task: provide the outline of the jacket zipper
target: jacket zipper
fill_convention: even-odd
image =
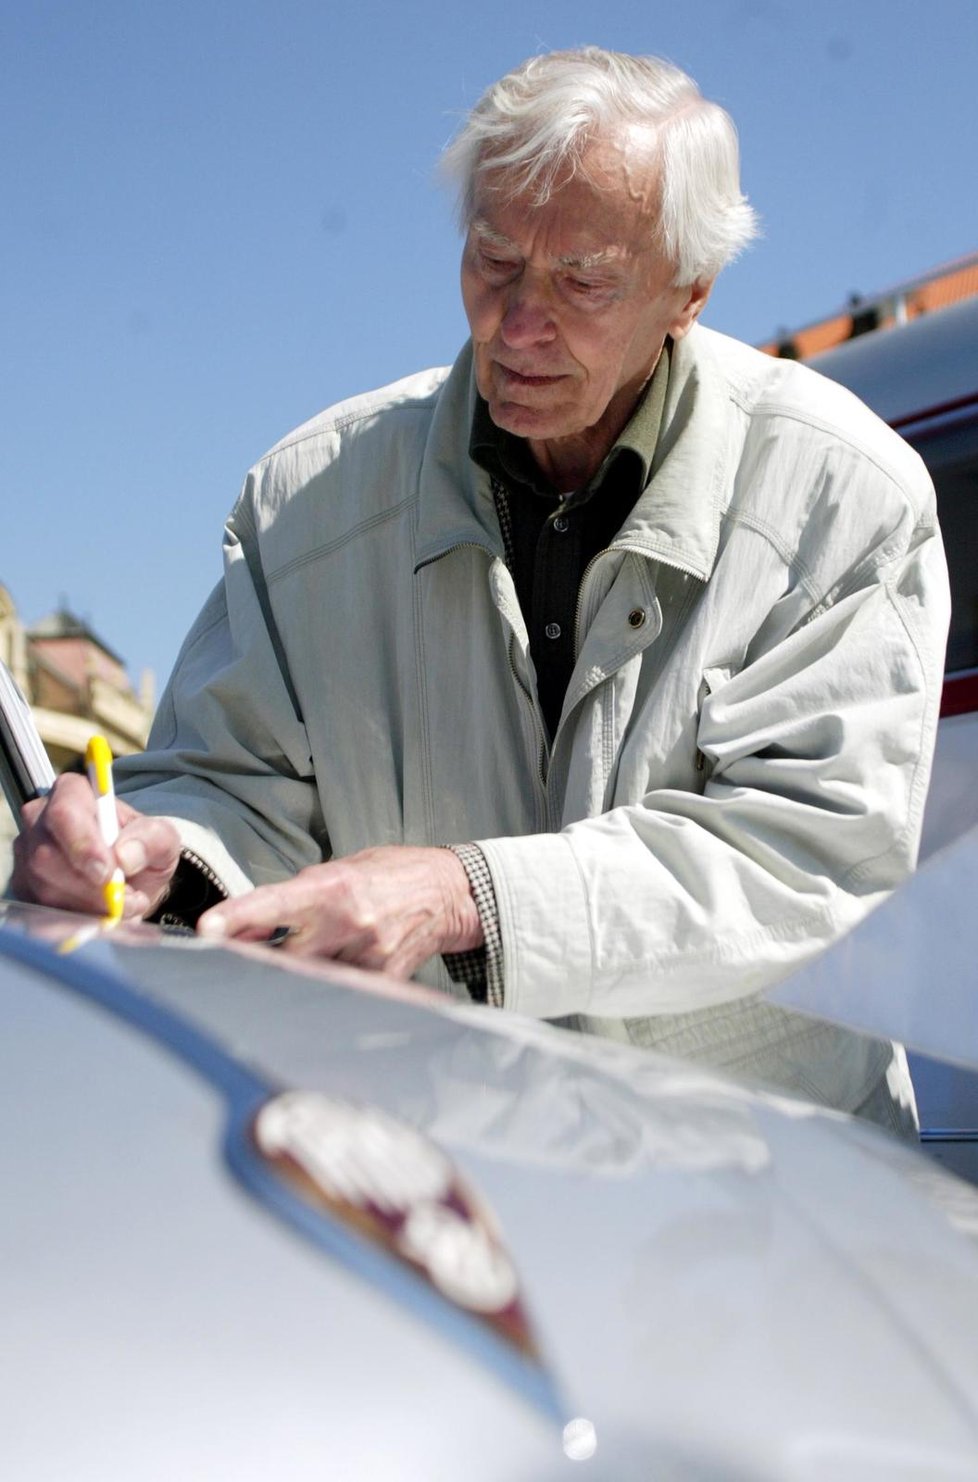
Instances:
[[[547,783],[549,756],[549,747],[545,729],[540,714],[539,707],[529,689],[523,682],[513,658],[513,647],[515,643],[515,637],[511,635],[508,653],[511,675],[517,688],[522,695],[532,717],[537,743],[537,779],[542,791],[545,808],[545,815],[549,814]]]
[[[185,847],[181,847],[181,858],[185,860],[192,865],[203,875],[207,882],[220,892],[226,900],[229,895],[229,891],[222,880],[212,868],[198,855],[193,851]]]

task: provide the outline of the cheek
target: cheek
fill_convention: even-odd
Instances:
[[[578,336],[576,344],[572,342],[569,347],[579,364],[585,369],[588,379],[596,394],[600,394],[610,388],[614,388],[627,372],[632,346],[629,338],[621,335],[592,333]]]
[[[628,333],[623,333],[618,342],[618,361],[621,380],[627,380],[639,372],[647,369],[652,359],[657,355],[665,336],[665,331],[652,316],[646,316],[630,324]]]
[[[488,339],[493,332],[498,318],[495,308],[495,295],[482,284],[472,281],[471,277],[463,271],[461,284],[463,306],[473,338],[483,340]]]

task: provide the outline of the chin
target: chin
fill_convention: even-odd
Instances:
[[[536,408],[509,401],[488,400],[488,405],[491,418],[498,427],[516,436],[545,440],[569,435],[567,420],[544,408]]]

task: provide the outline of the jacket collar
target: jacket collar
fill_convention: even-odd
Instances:
[[[466,343],[437,395],[420,471],[418,515],[416,531],[415,571],[457,546],[476,544],[502,559],[503,551],[489,475],[469,458],[469,441],[476,394],[471,342]]]
[[[715,356],[711,332],[697,325],[673,347],[664,411],[649,482],[611,547],[626,548],[677,567],[707,581],[717,555],[731,413],[725,378]]]

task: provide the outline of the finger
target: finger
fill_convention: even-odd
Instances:
[[[64,774],[57,779],[38,818],[41,842],[50,843],[75,872],[98,885],[108,879],[113,863],[110,851],[102,839],[97,820],[95,800],[87,780],[78,774]]]
[[[290,903],[288,890],[280,884],[260,887],[244,895],[224,901],[203,914],[197,924],[197,931],[202,937],[214,939],[233,938],[255,941],[268,939],[281,927],[290,926],[298,936],[300,924],[297,920],[294,903]]]
[[[14,898],[44,905],[80,911],[100,911],[101,885],[74,868],[58,847],[45,838],[39,830],[30,838],[22,834],[13,842],[14,866],[10,882],[10,890]]]
[[[419,966],[434,954],[437,948],[433,943],[431,924],[427,919],[410,928],[401,927],[385,936],[372,933],[346,943],[335,955],[337,959],[366,970],[382,972],[389,976],[404,980],[409,979]]]
[[[336,922],[327,920],[314,923],[287,926],[279,944],[284,952],[303,957],[318,957],[363,966],[374,939],[372,935],[356,932],[350,927],[343,928]]]
[[[130,816],[123,822],[115,848],[116,860],[134,889],[149,893],[159,890],[171,878],[179,860],[181,845],[176,829],[167,820],[139,814],[126,809]]]
[[[26,805],[22,813],[23,830],[14,842],[14,869],[10,889],[18,898],[74,909],[98,909],[101,887],[111,870],[111,857],[99,834],[91,791],[84,779],[77,776],[65,776],[57,780],[47,799]]]

